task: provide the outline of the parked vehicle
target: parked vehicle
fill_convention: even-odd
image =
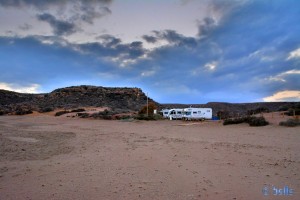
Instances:
[[[182,110],[184,111],[183,112],[182,117],[184,120],[195,120],[208,119],[212,119],[212,109],[210,108],[186,108]]]
[[[178,119],[182,119],[183,115],[183,109],[170,109],[168,114],[168,118],[171,120],[176,119],[174,120]]]
[[[169,118],[169,110],[171,109],[164,109],[160,111],[162,114],[164,119],[165,118]]]

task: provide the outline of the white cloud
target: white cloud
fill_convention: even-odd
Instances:
[[[263,98],[264,101],[267,102],[273,102],[290,101],[300,101],[300,91],[294,90],[284,90],[286,91],[281,91],[276,93],[271,96]]]
[[[39,90],[40,85],[36,84],[32,84],[25,86],[21,86],[17,84],[6,83],[0,82],[0,89],[9,90],[9,91],[13,91],[21,93],[38,93],[38,88]]]
[[[115,80],[120,78],[119,75],[115,74],[116,73],[104,72],[99,72],[97,73],[98,77],[100,77],[102,79],[106,79],[106,80],[110,79],[111,80]]]
[[[267,47],[263,48],[259,50],[253,52],[248,55],[248,58],[251,59],[257,59],[261,61],[262,62],[270,62],[275,60],[276,58],[274,51],[274,48],[272,47]]]
[[[298,59],[296,58],[300,59],[300,48],[299,48],[295,50],[291,52],[290,52],[288,57],[287,60],[294,59]]]
[[[268,78],[266,79],[270,81],[275,81],[286,82],[285,77],[289,75],[300,75],[300,70],[298,70],[292,69],[294,70],[290,70],[279,74],[275,76],[271,76]]]
[[[145,71],[141,73],[141,76],[145,77],[152,76],[157,72],[154,70],[148,70],[150,71]]]
[[[205,73],[205,72],[209,71],[211,72],[216,70],[218,63],[217,61],[213,61],[208,63],[207,63],[203,66],[205,67],[201,66],[197,67],[191,70],[190,72],[192,76],[197,76],[201,74],[201,73]]]
[[[218,63],[215,61],[208,63],[205,65],[205,68],[211,71],[214,71],[216,68]]]

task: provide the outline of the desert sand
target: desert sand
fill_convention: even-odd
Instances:
[[[34,114],[30,116],[0,116],[0,200],[7,200],[30,199],[34,200],[49,199],[111,200],[128,199],[170,199],[174,200],[215,199],[300,199],[300,127],[291,128],[278,126],[278,122],[284,120],[278,115],[272,117],[268,115],[272,124],[264,127],[250,127],[246,124],[224,126],[217,121],[195,122],[171,121],[166,120],[156,121],[113,121],[82,119],[62,116],[38,115]],[[273,196],[272,191],[272,186],[279,188],[286,186],[293,189],[294,194],[290,196]],[[268,195],[264,196],[261,190],[265,187],[269,188]]]

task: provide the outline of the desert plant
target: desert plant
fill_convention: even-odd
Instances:
[[[59,111],[55,113],[55,116],[60,116],[64,114],[70,113],[70,111],[63,110],[65,111]]]
[[[280,126],[284,126],[291,127],[300,126],[300,120],[298,119],[288,119],[287,121],[283,121],[279,123]]]
[[[153,102],[150,102],[148,105],[148,113],[147,112],[147,105],[143,106],[139,112],[139,114],[143,115],[147,115],[147,113],[149,116],[153,116],[154,114],[154,110],[158,108],[157,107]]]
[[[141,120],[146,120],[147,121],[152,120],[156,120],[153,115],[150,115],[148,116],[144,114],[139,114],[135,116],[134,119]]]
[[[260,113],[267,112],[268,114],[269,110],[270,109],[263,107],[259,107],[257,108],[252,110],[248,110],[247,113],[247,115],[252,115]]]
[[[164,119],[162,115],[158,114],[154,114],[153,116],[155,120],[163,120]]]
[[[225,119],[223,123],[223,125],[229,125],[234,124],[247,123],[251,126],[264,126],[269,124],[265,119],[264,117],[253,117],[247,116],[249,117],[233,118]]]
[[[217,116],[221,119],[225,119],[229,118],[229,112],[225,110],[226,111],[223,110],[221,110],[217,112]]]
[[[269,124],[270,123],[266,121],[264,117],[252,117],[248,119],[248,122],[250,126],[265,126]]]
[[[300,115],[300,109],[298,108],[291,108],[289,109],[288,110],[288,111],[284,113],[285,115],[292,116],[295,114],[296,115]]]
[[[92,117],[96,119],[104,119],[109,120],[113,119],[113,116],[115,113],[106,109],[103,111],[99,111],[101,112],[91,114],[91,118]]]
[[[81,118],[88,118],[91,116],[87,113],[77,113],[77,116]]]
[[[46,108],[42,108],[38,111],[41,113],[50,112],[54,110],[53,108],[49,107],[44,107]]]
[[[71,112],[85,112],[86,110],[82,108],[78,108],[78,109],[71,110]]]
[[[229,118],[224,120],[223,125],[237,124],[244,123],[248,122],[249,118],[247,117],[242,117],[240,118],[233,118],[235,119]]]
[[[282,105],[284,106],[280,106],[278,109],[278,111],[288,111],[289,107],[286,105]]]
[[[113,118],[113,116],[111,115],[104,115],[103,114],[102,119],[108,120],[112,120]]]
[[[17,109],[16,107],[15,114],[18,115],[24,115],[33,113],[33,112],[30,108],[26,108],[18,107]]]

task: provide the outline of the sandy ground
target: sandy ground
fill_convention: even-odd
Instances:
[[[250,127],[246,124],[224,126],[219,122],[148,121],[112,121],[57,117],[46,115],[18,116],[0,116],[0,200],[31,199],[37,200],[44,199],[101,199],[170,199],[174,200],[193,199],[300,199],[300,127],[293,128],[281,127],[276,124],[283,119],[278,115],[272,118],[270,113],[268,116],[273,124],[265,127]],[[272,191],[272,186],[279,188],[286,186],[294,190],[294,194],[290,196],[273,196]],[[268,195],[264,197],[262,190],[265,186],[268,190]]]

